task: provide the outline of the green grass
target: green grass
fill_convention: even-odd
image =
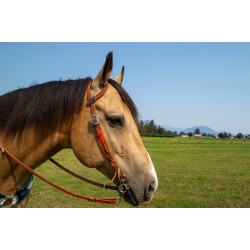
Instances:
[[[143,140],[146,148],[151,156],[156,169],[159,181],[159,187],[152,202],[142,207],[155,207],[160,208],[171,207],[175,208],[186,207],[250,207],[250,140],[233,140],[178,138],[157,138],[145,137]],[[112,205],[96,204],[80,200],[62,193],[42,182],[36,178],[31,193],[28,207],[132,207],[124,201],[116,206]],[[50,163],[45,163],[36,170],[45,176],[49,179],[71,190],[85,195],[97,197],[107,197],[116,195],[115,192],[100,189],[91,185],[83,183],[69,176]],[[58,160],[63,164],[82,175],[101,182],[108,182],[104,176],[94,169],[89,169],[81,165],[76,159],[71,150],[63,150],[53,158]]]

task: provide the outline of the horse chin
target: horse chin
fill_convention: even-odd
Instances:
[[[141,205],[145,205],[149,204],[152,200],[153,199],[153,195],[149,196],[144,196],[143,200],[140,200],[136,198],[136,196],[131,187],[129,187],[129,188],[123,197],[126,202],[136,207],[137,206]]]
[[[124,196],[124,200],[130,204],[134,206],[138,206],[139,204],[131,188],[129,188]]]

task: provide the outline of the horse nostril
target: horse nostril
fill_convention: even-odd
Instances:
[[[148,188],[149,193],[150,192],[154,192],[156,190],[156,186],[155,182],[151,182]]]
[[[146,202],[150,202],[152,199],[154,191],[156,191],[157,187],[157,184],[155,182],[151,182],[147,187],[146,189],[145,187],[144,194],[144,201]]]

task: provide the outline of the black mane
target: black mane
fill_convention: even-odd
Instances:
[[[91,79],[86,77],[85,79],[61,81],[53,81],[33,86],[27,88],[19,89],[1,96],[0,97],[0,130],[4,137],[7,138],[15,136],[21,136],[25,130],[31,127],[34,127],[37,135],[41,135],[45,136],[48,135],[56,129],[59,124],[67,124],[72,118],[74,114],[80,113],[82,107],[82,103],[88,83]],[[115,87],[123,100],[129,108],[136,122],[138,118],[138,114],[136,106],[125,90],[118,84],[114,81],[110,79],[109,81],[112,86]]]

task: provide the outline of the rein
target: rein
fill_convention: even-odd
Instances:
[[[87,92],[87,104],[90,108],[90,122],[95,129],[99,146],[103,153],[106,157],[109,162],[111,167],[114,169],[115,173],[110,183],[110,184],[103,184],[90,180],[75,173],[64,167],[52,158],[49,158],[50,161],[58,167],[69,174],[81,180],[96,186],[107,189],[115,190],[119,192],[119,197],[102,198],[98,198],[90,197],[74,193],[50,181],[42,176],[25,164],[20,161],[5,148],[0,143],[0,150],[2,151],[2,155],[6,155],[10,158],[20,166],[31,174],[35,176],[49,185],[65,193],[77,198],[90,201],[91,202],[95,202],[109,204],[114,204],[118,203],[119,199],[122,198],[129,189],[129,188],[125,183],[125,175],[122,174],[120,169],[117,165],[105,139],[104,134],[99,122],[99,118],[96,112],[95,107],[95,102],[103,96],[106,92],[108,88],[108,82],[106,85],[95,97],[91,97],[91,85],[93,81],[92,80],[88,83]],[[119,182],[119,186],[113,186],[109,185],[114,181],[117,176]],[[7,196],[3,199],[9,199],[13,196]],[[13,200],[13,205],[17,205],[17,201],[15,204]]]

